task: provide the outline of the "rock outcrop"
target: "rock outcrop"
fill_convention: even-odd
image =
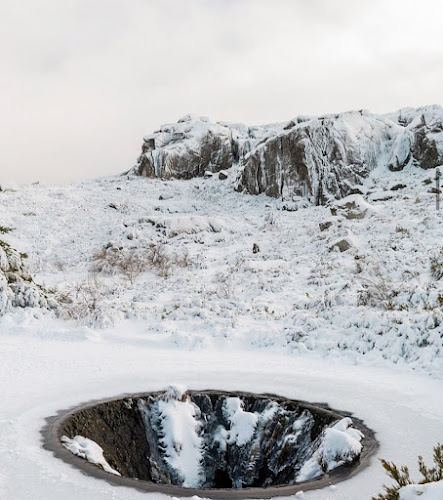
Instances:
[[[390,148],[389,138],[393,133],[394,125],[360,112],[352,112],[334,116],[309,120],[297,124],[256,147],[245,160],[243,169],[237,189],[253,194],[265,193],[273,197],[298,197],[307,198],[313,204],[322,204],[331,199],[344,197],[380,164],[380,159],[386,155]]]
[[[397,145],[400,145],[400,157],[409,155],[417,166],[426,169],[434,168],[443,164],[443,108],[439,106],[427,106],[427,107],[416,109],[410,108],[401,110],[397,113],[385,116],[390,118],[403,129],[398,135],[397,140]]]
[[[45,294],[42,289],[35,284],[31,276],[25,268],[22,255],[6,243],[0,240],[0,316],[4,314],[10,307],[48,307],[48,303]]]
[[[144,138],[141,155],[133,172],[139,175],[153,178],[158,177],[164,179],[174,178],[187,179],[204,175],[206,171],[214,173],[231,168],[234,160],[233,151],[233,139],[231,130],[226,126],[210,123],[207,119],[194,117],[190,115],[183,118],[176,124],[163,125],[159,130]]]
[[[439,105],[415,109],[403,109],[398,112],[384,115],[375,115],[362,111],[315,117],[300,116],[286,123],[275,124],[255,127],[225,123],[211,123],[205,118],[200,118],[189,115],[174,124],[165,125],[151,135],[145,137],[138,163],[127,173],[149,177],[188,179],[226,170],[235,165],[241,167],[235,189],[251,194],[264,193],[272,197],[291,199],[301,198],[317,205],[355,193],[356,187],[377,167],[398,171],[410,165],[429,169],[443,164],[443,110]]]

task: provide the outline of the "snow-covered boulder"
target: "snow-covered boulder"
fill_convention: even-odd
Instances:
[[[206,170],[213,173],[228,169],[232,166],[234,158],[233,153],[233,134],[228,126],[212,123],[205,118],[188,115],[174,124],[163,125],[159,130],[150,135],[144,137],[142,148],[142,153],[134,167],[129,173],[152,178],[156,177],[164,179],[175,178],[187,179],[205,175]]]
[[[212,217],[197,215],[177,215],[173,215],[155,216],[143,217],[139,219],[139,223],[147,223],[151,224],[170,238],[184,234],[196,234],[201,232],[216,233],[222,232],[225,227],[225,224],[223,220],[217,217]]]
[[[436,105],[416,109],[410,108],[404,109],[388,116],[404,129],[398,133],[395,143],[393,154],[397,154],[397,158],[400,160],[399,164],[408,162],[407,157],[411,157],[416,165],[426,169],[437,167],[443,164],[443,107]],[[402,168],[392,168],[392,170],[397,170]]]
[[[349,195],[341,200],[337,201],[332,205],[330,209],[333,216],[342,216],[349,220],[362,219],[371,214],[375,212],[374,207],[365,201],[361,195]]]
[[[10,307],[48,307],[48,303],[44,291],[34,283],[32,278],[27,270],[25,269],[22,256],[14,249],[4,242],[0,240],[0,316],[4,314]]]
[[[352,421],[349,417],[345,417],[334,425],[324,431],[318,447],[309,460],[305,462],[297,477],[298,482],[309,480],[319,476],[324,472],[329,472],[346,463],[350,463],[357,459],[360,455],[363,447],[361,443],[364,436],[360,431],[352,426]]]

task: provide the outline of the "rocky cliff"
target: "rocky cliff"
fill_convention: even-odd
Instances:
[[[225,123],[210,123],[207,119],[188,115],[174,124],[163,125],[159,130],[144,138],[141,156],[129,173],[149,177],[189,179],[193,177],[207,175],[239,165],[239,171],[236,189],[252,194],[264,193],[270,196],[288,199],[302,198],[313,204],[322,204],[348,195],[376,168],[384,168],[397,171],[409,166],[414,166],[429,169],[443,164],[443,110],[439,105],[415,109],[405,109],[387,115],[375,115],[364,111],[350,112],[320,117],[298,117],[285,123],[254,127]]]

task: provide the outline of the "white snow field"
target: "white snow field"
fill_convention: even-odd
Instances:
[[[26,264],[37,283],[53,291],[61,305],[60,314],[35,308],[8,310],[0,319],[0,498],[5,500],[136,499],[162,497],[115,486],[87,476],[42,449],[40,432],[46,417],[83,402],[128,393],[163,389],[168,384],[181,384],[190,389],[240,390],[272,393],[313,402],[326,402],[336,409],[350,411],[376,431],[380,446],[378,456],[410,467],[414,478],[419,453],[430,463],[433,445],[442,440],[443,405],[442,314],[443,282],[430,274],[431,259],[438,256],[442,245],[443,214],[436,213],[429,183],[435,173],[411,168],[397,174],[376,170],[362,187],[363,196],[337,202],[335,217],[327,207],[301,208],[295,212],[290,202],[233,192],[234,170],[224,182],[215,178],[165,182],[132,177],[117,177],[64,186],[4,186],[0,196],[0,226],[14,228],[0,238],[27,255]],[[296,495],[309,500],[368,500],[390,481],[376,459],[360,474],[335,486]],[[403,500],[443,498],[440,484],[402,491]],[[334,243],[346,239],[350,247],[341,253]],[[318,223],[331,221],[333,225],[321,232]],[[111,257],[116,257],[120,267],[111,267]],[[255,242],[260,252],[251,251]],[[146,258],[151,265],[139,265]]]

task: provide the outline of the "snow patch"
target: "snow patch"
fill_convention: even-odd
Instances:
[[[85,459],[92,464],[101,466],[106,472],[120,476],[121,474],[110,466],[104,457],[102,448],[95,442],[83,436],[78,435],[71,439],[66,436],[62,436],[61,440],[63,444],[69,451],[75,455]]]
[[[409,485],[404,487],[399,490],[399,500],[443,500],[443,480],[440,481],[431,483],[416,485]]]
[[[164,399],[158,401],[158,410],[160,418],[163,436],[159,441],[161,445],[165,450],[165,458],[168,463],[178,474],[182,479],[182,487],[199,487],[202,479],[202,457],[203,441],[199,434],[201,425],[198,420],[200,409],[186,397],[186,389],[182,386],[169,386],[166,390]]]
[[[230,424],[230,429],[228,434],[227,443],[230,445],[235,444],[240,447],[243,446],[251,440],[254,434],[258,421],[258,416],[254,413],[244,411],[243,407],[243,403],[238,397],[231,397],[226,399],[224,406],[225,415]]]
[[[300,482],[312,479],[332,470],[346,463],[351,462],[361,453],[362,449],[361,441],[364,436],[360,431],[352,427],[352,421],[349,417],[345,417],[333,426],[325,430],[318,447],[311,458],[303,465],[297,477],[297,481]]]

